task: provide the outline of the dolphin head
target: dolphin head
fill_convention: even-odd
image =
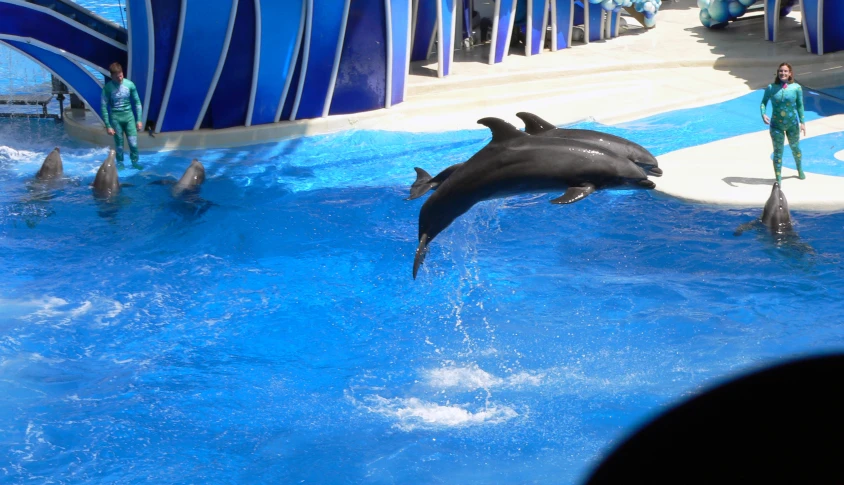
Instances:
[[[113,148],[106,159],[99,168],[92,185],[94,193],[97,197],[107,198],[116,195],[120,190],[120,186],[117,168],[114,162],[116,154]]]
[[[628,149],[627,158],[640,167],[649,175],[656,176],[662,176],[663,172],[658,166],[658,160],[645,148],[633,142],[628,142]]]
[[[177,186],[183,189],[196,187],[202,184],[205,179],[205,170],[203,164],[196,159],[194,159],[184,173],[180,180],[177,182]]]
[[[789,209],[786,197],[782,191],[779,183],[775,182],[772,187],[771,193],[764,207],[761,220],[770,231],[775,234],[780,234],[792,230],[792,223]]]
[[[444,183],[442,187],[437,189],[425,202],[420,210],[418,234],[419,242],[414,259],[413,274],[414,280],[428,252],[428,246],[433,239],[461,215],[467,212],[476,202],[470,195],[454,190],[450,184]]]
[[[49,180],[62,177],[63,173],[63,164],[59,147],[55,147],[45,159],[35,177],[40,180]]]

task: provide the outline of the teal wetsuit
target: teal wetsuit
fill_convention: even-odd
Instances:
[[[773,145],[774,153],[773,161],[776,180],[781,183],[781,172],[784,141],[786,135],[798,170],[800,180],[805,178],[802,168],[802,153],[799,145],[800,125],[804,123],[804,108],[802,87],[797,83],[787,84],[785,88],[780,83],[768,85],[765,91],[761,106],[761,115],[765,117],[768,100],[772,103],[772,114],[770,120],[770,133]]]
[[[101,99],[101,113],[107,129],[112,127],[115,131],[114,138],[117,162],[122,166],[124,158],[123,141],[124,131],[130,147],[130,159],[133,166],[140,168],[137,141],[138,141],[136,124],[137,122],[132,110],[133,104],[137,115],[137,119],[141,119],[142,107],[135,84],[127,79],[123,79],[122,83],[118,85],[113,80],[106,83],[103,89]]]

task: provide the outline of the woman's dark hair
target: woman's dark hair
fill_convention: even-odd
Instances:
[[[779,79],[779,69],[783,67],[787,67],[789,70],[789,75],[788,82],[789,84],[794,82],[793,73],[793,69],[791,65],[788,63],[784,62],[779,65],[777,69],[777,73],[775,75],[774,84],[779,84],[780,80]]]

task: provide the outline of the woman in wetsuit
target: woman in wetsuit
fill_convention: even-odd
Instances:
[[[798,170],[798,175],[801,180],[806,178],[802,168],[802,155],[799,145],[800,134],[806,135],[804,116],[804,111],[802,87],[794,81],[792,67],[787,63],[782,63],[778,67],[774,82],[766,88],[761,105],[761,112],[764,123],[770,125],[770,133],[774,150],[773,164],[777,182],[781,183],[782,158],[784,146],[784,137],[788,137],[789,144]],[[770,119],[766,114],[766,106],[770,99],[772,106],[772,115]]]

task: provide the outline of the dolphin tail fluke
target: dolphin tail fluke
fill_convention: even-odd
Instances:
[[[413,279],[415,279],[417,275],[419,268],[422,264],[428,251],[428,246],[430,239],[427,234],[423,233],[420,237],[419,244],[417,248],[414,261],[413,272]]]
[[[520,112],[515,115],[520,118],[525,124],[525,132],[532,135],[542,133],[551,130],[556,129],[556,126],[550,123],[536,115],[528,112]]]
[[[582,186],[569,187],[565,193],[561,197],[551,200],[551,203],[558,204],[568,204],[576,202],[588,196],[596,190],[595,186],[591,184],[585,184]]]
[[[435,184],[432,181],[432,176],[421,168],[415,167],[414,170],[416,171],[417,175],[416,181],[412,185],[410,191],[410,196],[405,200],[412,200],[422,196],[430,189],[434,188]]]

